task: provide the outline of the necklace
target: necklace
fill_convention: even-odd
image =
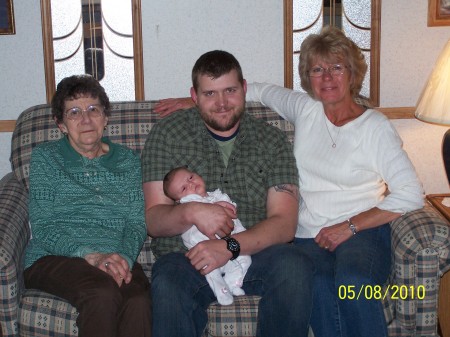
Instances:
[[[333,139],[332,135],[331,137],[331,133],[328,127],[326,119],[327,119],[326,115],[324,113],[324,120],[327,131],[330,138],[332,142],[332,148],[336,148],[336,142],[339,136],[341,130],[340,126],[339,128],[335,139]]]

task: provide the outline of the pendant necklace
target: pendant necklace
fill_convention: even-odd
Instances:
[[[336,142],[338,138],[341,130],[341,127],[339,127],[337,134],[335,139],[333,139],[332,135],[331,137],[331,133],[328,127],[326,119],[327,119],[326,115],[324,113],[324,120],[327,131],[330,138],[332,142],[332,148],[336,148]],[[334,140],[336,139],[336,141]]]

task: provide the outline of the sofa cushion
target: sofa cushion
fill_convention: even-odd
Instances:
[[[25,110],[19,117],[16,122],[16,126],[12,137],[10,162],[11,160],[12,169],[18,181],[28,188],[29,166],[32,148],[38,144],[47,141],[56,140],[62,137],[54,121],[48,116],[51,116],[51,109],[49,105],[37,105]]]
[[[209,319],[205,332],[205,336],[211,337],[222,336],[256,336],[258,308],[260,297],[258,296],[240,296],[234,298],[234,301],[231,305],[223,306],[216,302],[212,303],[208,308],[207,311]]]
[[[41,291],[31,289],[24,292],[20,304],[20,308],[18,320],[19,329],[21,337],[37,337],[44,336],[67,337],[74,337],[78,336],[78,329],[76,323],[76,319],[79,313],[69,303],[57,297]]]

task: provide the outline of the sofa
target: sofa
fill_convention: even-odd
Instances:
[[[77,336],[76,309],[62,299],[40,291],[24,288],[22,272],[24,252],[30,236],[27,207],[27,197],[30,155],[34,146],[43,142],[57,140],[62,136],[51,117],[50,105],[37,105],[26,110],[18,118],[12,138],[10,159],[12,171],[0,180],[0,323],[3,336],[59,336]],[[437,311],[440,277],[450,268],[449,229],[447,222],[429,205],[422,209],[408,213],[391,223],[392,233],[392,271],[387,285],[391,290],[382,300],[390,336],[437,336]],[[141,151],[149,131],[159,119],[152,109],[156,101],[130,102],[112,102],[112,113],[105,134],[114,142],[121,143],[137,151]],[[222,306],[214,302],[208,309],[209,321],[205,330],[204,336],[255,336],[259,297],[253,296],[241,296],[231,306]],[[259,103],[246,103],[249,113],[284,131],[292,142],[294,130],[293,126]],[[145,273],[150,277],[154,258],[150,250],[150,237],[144,244],[138,260],[143,266]],[[394,288],[401,286],[404,292],[395,294]],[[405,295],[407,288],[412,292]]]

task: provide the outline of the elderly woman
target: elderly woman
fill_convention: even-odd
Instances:
[[[315,337],[353,336],[358,337],[387,337],[387,329],[381,301],[368,297],[387,281],[390,270],[390,259],[391,251],[389,222],[408,212],[423,207],[423,190],[414,168],[402,146],[401,140],[392,124],[382,113],[356,103],[367,68],[363,55],[358,47],[337,28],[326,27],[320,34],[307,37],[301,46],[299,69],[302,87],[307,94],[268,84],[249,84],[246,101],[259,101],[273,109],[295,125],[295,136],[294,149],[299,171],[299,184],[301,196],[299,212],[299,222],[294,243],[313,260],[316,267],[313,310],[311,322]],[[170,99],[162,101],[156,111],[163,115],[192,104],[186,99]],[[352,292],[356,293],[355,298],[351,298]]]
[[[92,76],[71,76],[60,81],[52,101],[52,115],[64,137],[57,141],[41,144],[33,150],[30,169],[30,190],[29,207],[32,236],[26,251],[24,279],[26,288],[39,289],[62,298],[72,304],[78,311],[77,325],[80,337],[151,336],[151,305],[148,280],[141,267],[135,260],[146,237],[143,197],[139,157],[128,148],[111,142],[102,136],[110,114],[110,102],[102,86]]]

